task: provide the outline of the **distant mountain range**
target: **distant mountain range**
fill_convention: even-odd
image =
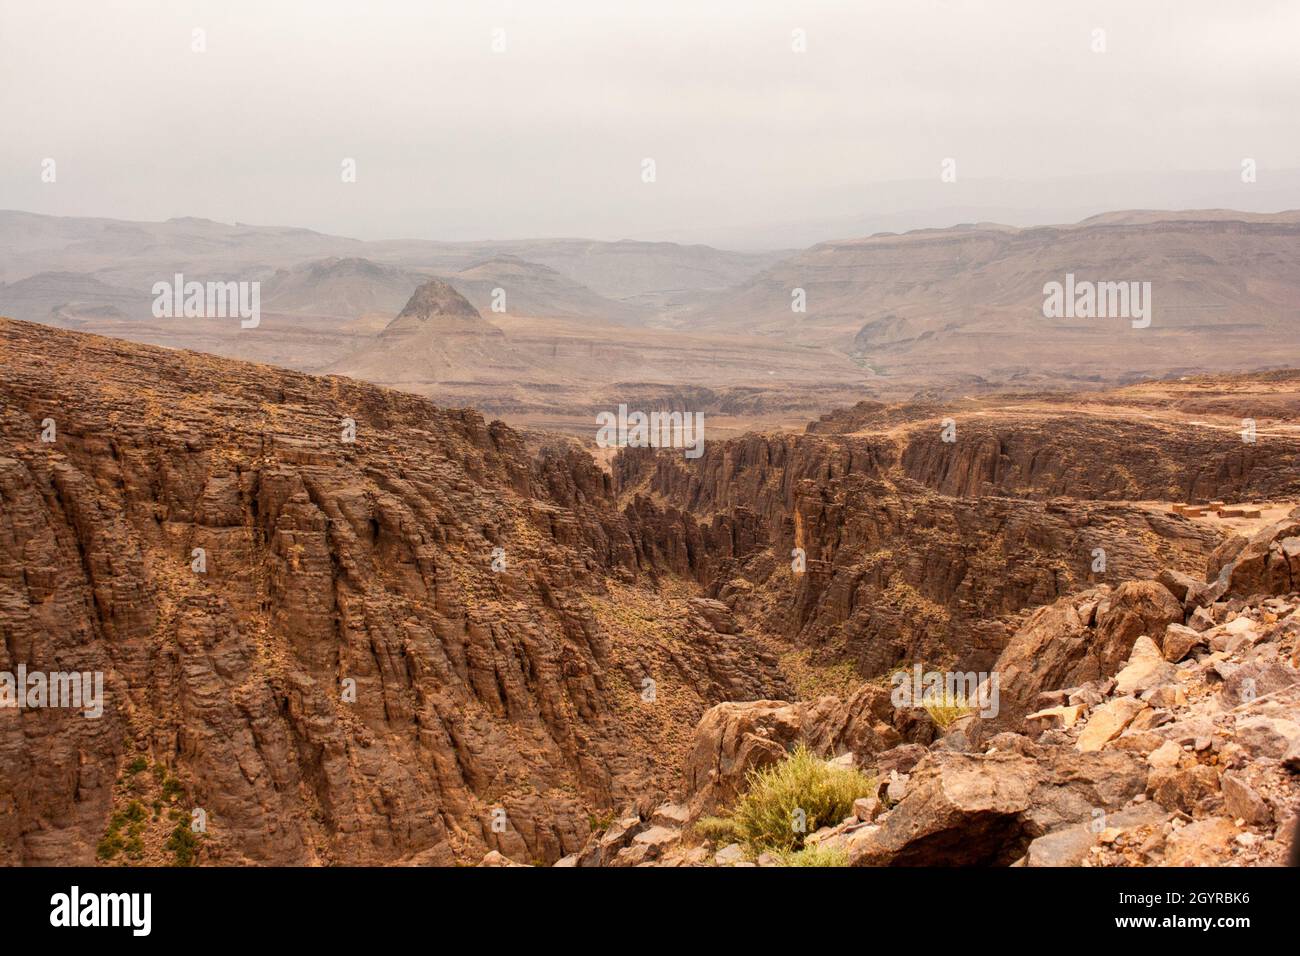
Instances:
[[[1068,225],[1019,228],[987,222],[823,242],[800,251],[745,253],[671,243],[547,239],[460,243],[407,240],[365,242],[292,228],[233,225],[187,218],[152,224],[0,212],[0,315],[312,371],[341,371],[491,411],[587,409],[626,394],[661,395],[676,389],[723,389],[714,399],[753,408],[792,406],[811,416],[835,403],[863,398],[1086,382],[1110,383],[1150,376],[1300,365],[1300,212],[1260,213],[1219,210],[1111,212]],[[433,348],[425,365],[377,337],[431,279],[446,283],[482,316],[473,348]],[[192,279],[260,281],[263,321],[255,331],[220,319],[156,319],[150,310],[152,284],[180,273]],[[1045,315],[1045,288],[1077,282],[1149,289],[1149,321],[1106,311]]]

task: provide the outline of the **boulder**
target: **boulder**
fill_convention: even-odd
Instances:
[[[1169,682],[1174,676],[1176,672],[1175,666],[1167,661],[1150,636],[1142,635],[1135,642],[1129,657],[1124,667],[1116,676],[1116,693],[1123,695],[1134,695]]]
[[[1183,827],[1174,829],[1167,840],[1164,864],[1168,866],[1220,866],[1230,858],[1234,841],[1240,832],[1230,819],[1213,816],[1195,821]]]
[[[1192,628],[1178,623],[1172,623],[1167,626],[1163,637],[1162,651],[1164,659],[1172,663],[1176,663],[1188,656],[1193,648],[1199,646],[1205,646],[1207,642],[1203,634]]]
[[[1170,591],[1180,601],[1185,601],[1189,590],[1197,586],[1201,583],[1191,576],[1175,570],[1166,568],[1158,574],[1156,580]]]
[[[682,804],[672,803],[664,803],[657,807],[652,813],[649,822],[653,826],[673,827],[682,830],[690,821],[688,808]]]
[[[1083,714],[1085,708],[1081,705],[1066,705],[1047,708],[1028,715],[1024,719],[1024,727],[1027,734],[1036,737],[1044,731],[1051,729],[1070,730]]]
[[[1300,724],[1293,720],[1265,715],[1256,715],[1236,720],[1235,737],[1237,743],[1254,758],[1265,757],[1284,760],[1295,748],[1300,748]]]
[[[1226,709],[1249,703],[1261,697],[1300,683],[1300,670],[1278,661],[1275,657],[1265,657],[1261,656],[1229,671],[1220,690],[1220,701]]]
[[[681,830],[663,826],[653,826],[639,833],[631,840],[630,844],[619,851],[612,861],[614,866],[634,866],[659,859],[666,851],[681,841]]]
[[[1253,787],[1243,772],[1227,771],[1220,777],[1220,782],[1226,811],[1231,818],[1244,820],[1247,824],[1259,826],[1272,826],[1272,812],[1268,804]]]
[[[1114,674],[1128,657],[1139,636],[1154,634],[1162,634],[1170,623],[1180,623],[1184,617],[1181,604],[1167,588],[1154,581],[1127,581],[1117,588],[1106,611],[1098,614],[1095,640],[1089,651],[1099,657],[1100,676]]]
[[[714,858],[714,862],[720,866],[734,865],[744,860],[745,856],[743,849],[738,843],[732,843],[722,848],[715,853]]]
[[[1004,648],[994,668],[1000,676],[1000,712],[991,722],[995,731],[1009,728],[1031,710],[1040,693],[1056,688],[1071,687],[1115,674],[1127,660],[1139,636],[1146,634],[1163,634],[1169,624],[1183,622],[1183,606],[1169,589],[1152,580],[1124,582],[1096,610],[1096,628],[1089,628],[1083,622],[1070,598],[1035,611]]]
[[[618,820],[603,832],[593,834],[578,854],[577,867],[596,867],[609,864],[645,826],[638,816],[629,816]]]
[[[918,744],[904,744],[890,749],[876,755],[875,770],[877,777],[884,778],[895,772],[902,774],[908,774],[928,753],[928,749]]]
[[[1161,824],[1170,819],[1170,813],[1152,802],[1144,802],[1098,818],[1060,828],[1035,839],[1029,846],[1025,865],[1030,867],[1057,866],[1079,866],[1088,858],[1090,849],[1096,845],[1105,830],[1122,830],[1139,826]]]
[[[1033,806],[1027,815],[1038,833],[1046,833],[1069,824],[1092,821],[1097,810],[1108,812],[1113,808],[1124,806],[1144,793],[1148,774],[1145,762],[1140,755],[1116,750],[1082,753],[1068,747],[1044,752],[1037,760],[1042,776],[1033,796]]]
[[[1207,559],[1205,578],[1207,582],[1215,580],[1226,565],[1231,563],[1248,543],[1248,538],[1239,534],[1233,534],[1216,547]]]
[[[1119,735],[1146,705],[1135,697],[1120,697],[1112,700],[1095,710],[1079,735],[1075,745],[1080,752],[1098,751],[1106,743]]]
[[[884,809],[883,805],[876,795],[856,799],[853,805],[854,816],[857,820],[869,823],[882,813]]]
[[[1219,776],[1212,767],[1194,763],[1189,766],[1161,767],[1153,768],[1148,778],[1147,789],[1152,799],[1167,809],[1193,814],[1211,803],[1219,792]]]
[[[1039,774],[1034,761],[1012,754],[976,755],[943,752],[935,754],[917,766],[906,795],[877,828],[849,845],[850,863],[856,866],[1007,865],[1022,855],[1034,835],[1025,815]]]
[[[936,751],[914,768],[905,797],[888,814],[877,819],[878,826],[849,843],[850,862],[856,865],[1007,865],[1022,857],[1033,840],[1056,829],[1093,820],[1095,809],[1126,805],[1142,792],[1147,778],[1141,759],[1121,752],[1079,754],[1068,748],[1042,748],[1034,758],[1001,751],[984,754],[960,754]]]
[[[1168,768],[1177,767],[1183,752],[1181,747],[1173,741],[1167,740],[1148,754],[1147,759],[1149,765],[1154,768]]]
[[[1293,569],[1287,550],[1281,542],[1300,535],[1300,508],[1296,508],[1285,518],[1256,532],[1220,572],[1218,580],[1228,579],[1224,595],[1245,598],[1258,594],[1284,594],[1294,589]]]
[[[686,758],[683,773],[683,788],[691,821],[719,808],[732,805],[744,790],[746,777],[750,771],[779,762],[803,739],[801,706],[780,701],[760,700],[722,703],[708,710],[697,725],[692,746]]]

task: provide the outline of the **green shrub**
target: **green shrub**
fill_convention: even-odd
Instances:
[[[800,744],[784,761],[749,773],[748,788],[731,815],[737,836],[754,854],[766,851],[788,851],[800,849],[805,836],[826,825],[834,825],[851,814],[854,801],[871,793],[874,783],[858,770],[832,766]]]
[[[696,821],[693,827],[695,833],[704,839],[726,844],[737,842],[738,838],[736,824],[730,817],[706,816]]]
[[[961,718],[973,712],[974,708],[969,705],[965,698],[946,691],[936,693],[923,698],[923,705],[932,720],[939,729],[945,731],[954,723]]]
[[[148,762],[146,758],[142,756],[138,756],[127,766],[126,770],[127,774],[133,776],[144,771],[148,768]]]
[[[849,863],[847,851],[841,848],[824,847],[820,845],[812,845],[797,851],[776,854],[780,865],[791,867],[847,867]]]
[[[142,836],[138,834],[134,834],[129,837],[125,844],[125,851],[127,856],[133,860],[138,860],[144,857],[144,846]]]
[[[199,842],[198,837],[190,830],[188,822],[181,821],[174,829],[165,844],[165,848],[173,853],[175,866],[189,866],[194,863]]]
[[[96,851],[97,857],[102,861],[111,860],[116,854],[122,850],[125,844],[121,837],[116,831],[110,830],[98,843]]]

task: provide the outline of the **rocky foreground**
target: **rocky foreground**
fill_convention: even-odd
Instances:
[[[1211,556],[1204,581],[1171,571],[1151,580],[1094,588],[1039,610],[1003,651],[993,671],[1002,678],[1001,712],[988,720],[970,713],[941,728],[924,707],[894,707],[887,683],[870,683],[850,698],[724,703],[707,712],[697,729],[677,801],[629,811],[557,866],[777,866],[777,856],[703,838],[693,825],[735,801],[752,771],[780,762],[797,743],[807,745],[835,764],[860,767],[874,778],[874,793],[855,802],[851,817],[807,835],[803,845],[841,850],[849,865],[1176,866],[1281,865],[1296,834],[1300,795],[1300,515],[1299,509],[1248,539],[1230,538]],[[509,862],[491,854],[484,866]]]

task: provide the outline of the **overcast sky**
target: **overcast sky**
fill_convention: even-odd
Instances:
[[[939,217],[952,206],[1006,207],[1006,194],[980,184],[1077,178],[1061,198],[1082,207],[1135,200],[1114,184],[1168,181],[1172,197],[1152,195],[1149,205],[1198,203],[1200,186],[1222,178],[1225,205],[1297,207],[1300,198],[1241,188],[1241,159],[1255,158],[1262,188],[1300,166],[1300,2],[1257,0],[898,0],[854,3],[675,0],[461,0],[214,0],[203,2],[0,0],[0,208],[137,219],[193,215],[228,221],[297,225],[358,237],[494,238],[560,235],[705,238],[767,226],[869,215],[887,201]],[[1021,192],[1021,219],[1057,214],[1042,187]],[[958,183],[941,183],[941,162],[955,158]],[[356,159],[357,182],[341,182],[343,159]],[[56,183],[40,181],[45,158],[56,160]],[[642,182],[643,159],[655,160],[656,182]],[[194,28],[205,30],[206,52],[193,52]],[[792,50],[794,30],[806,31],[806,53]],[[1092,52],[1097,29],[1105,30],[1105,53]],[[505,52],[492,49],[497,28],[504,30]]]

